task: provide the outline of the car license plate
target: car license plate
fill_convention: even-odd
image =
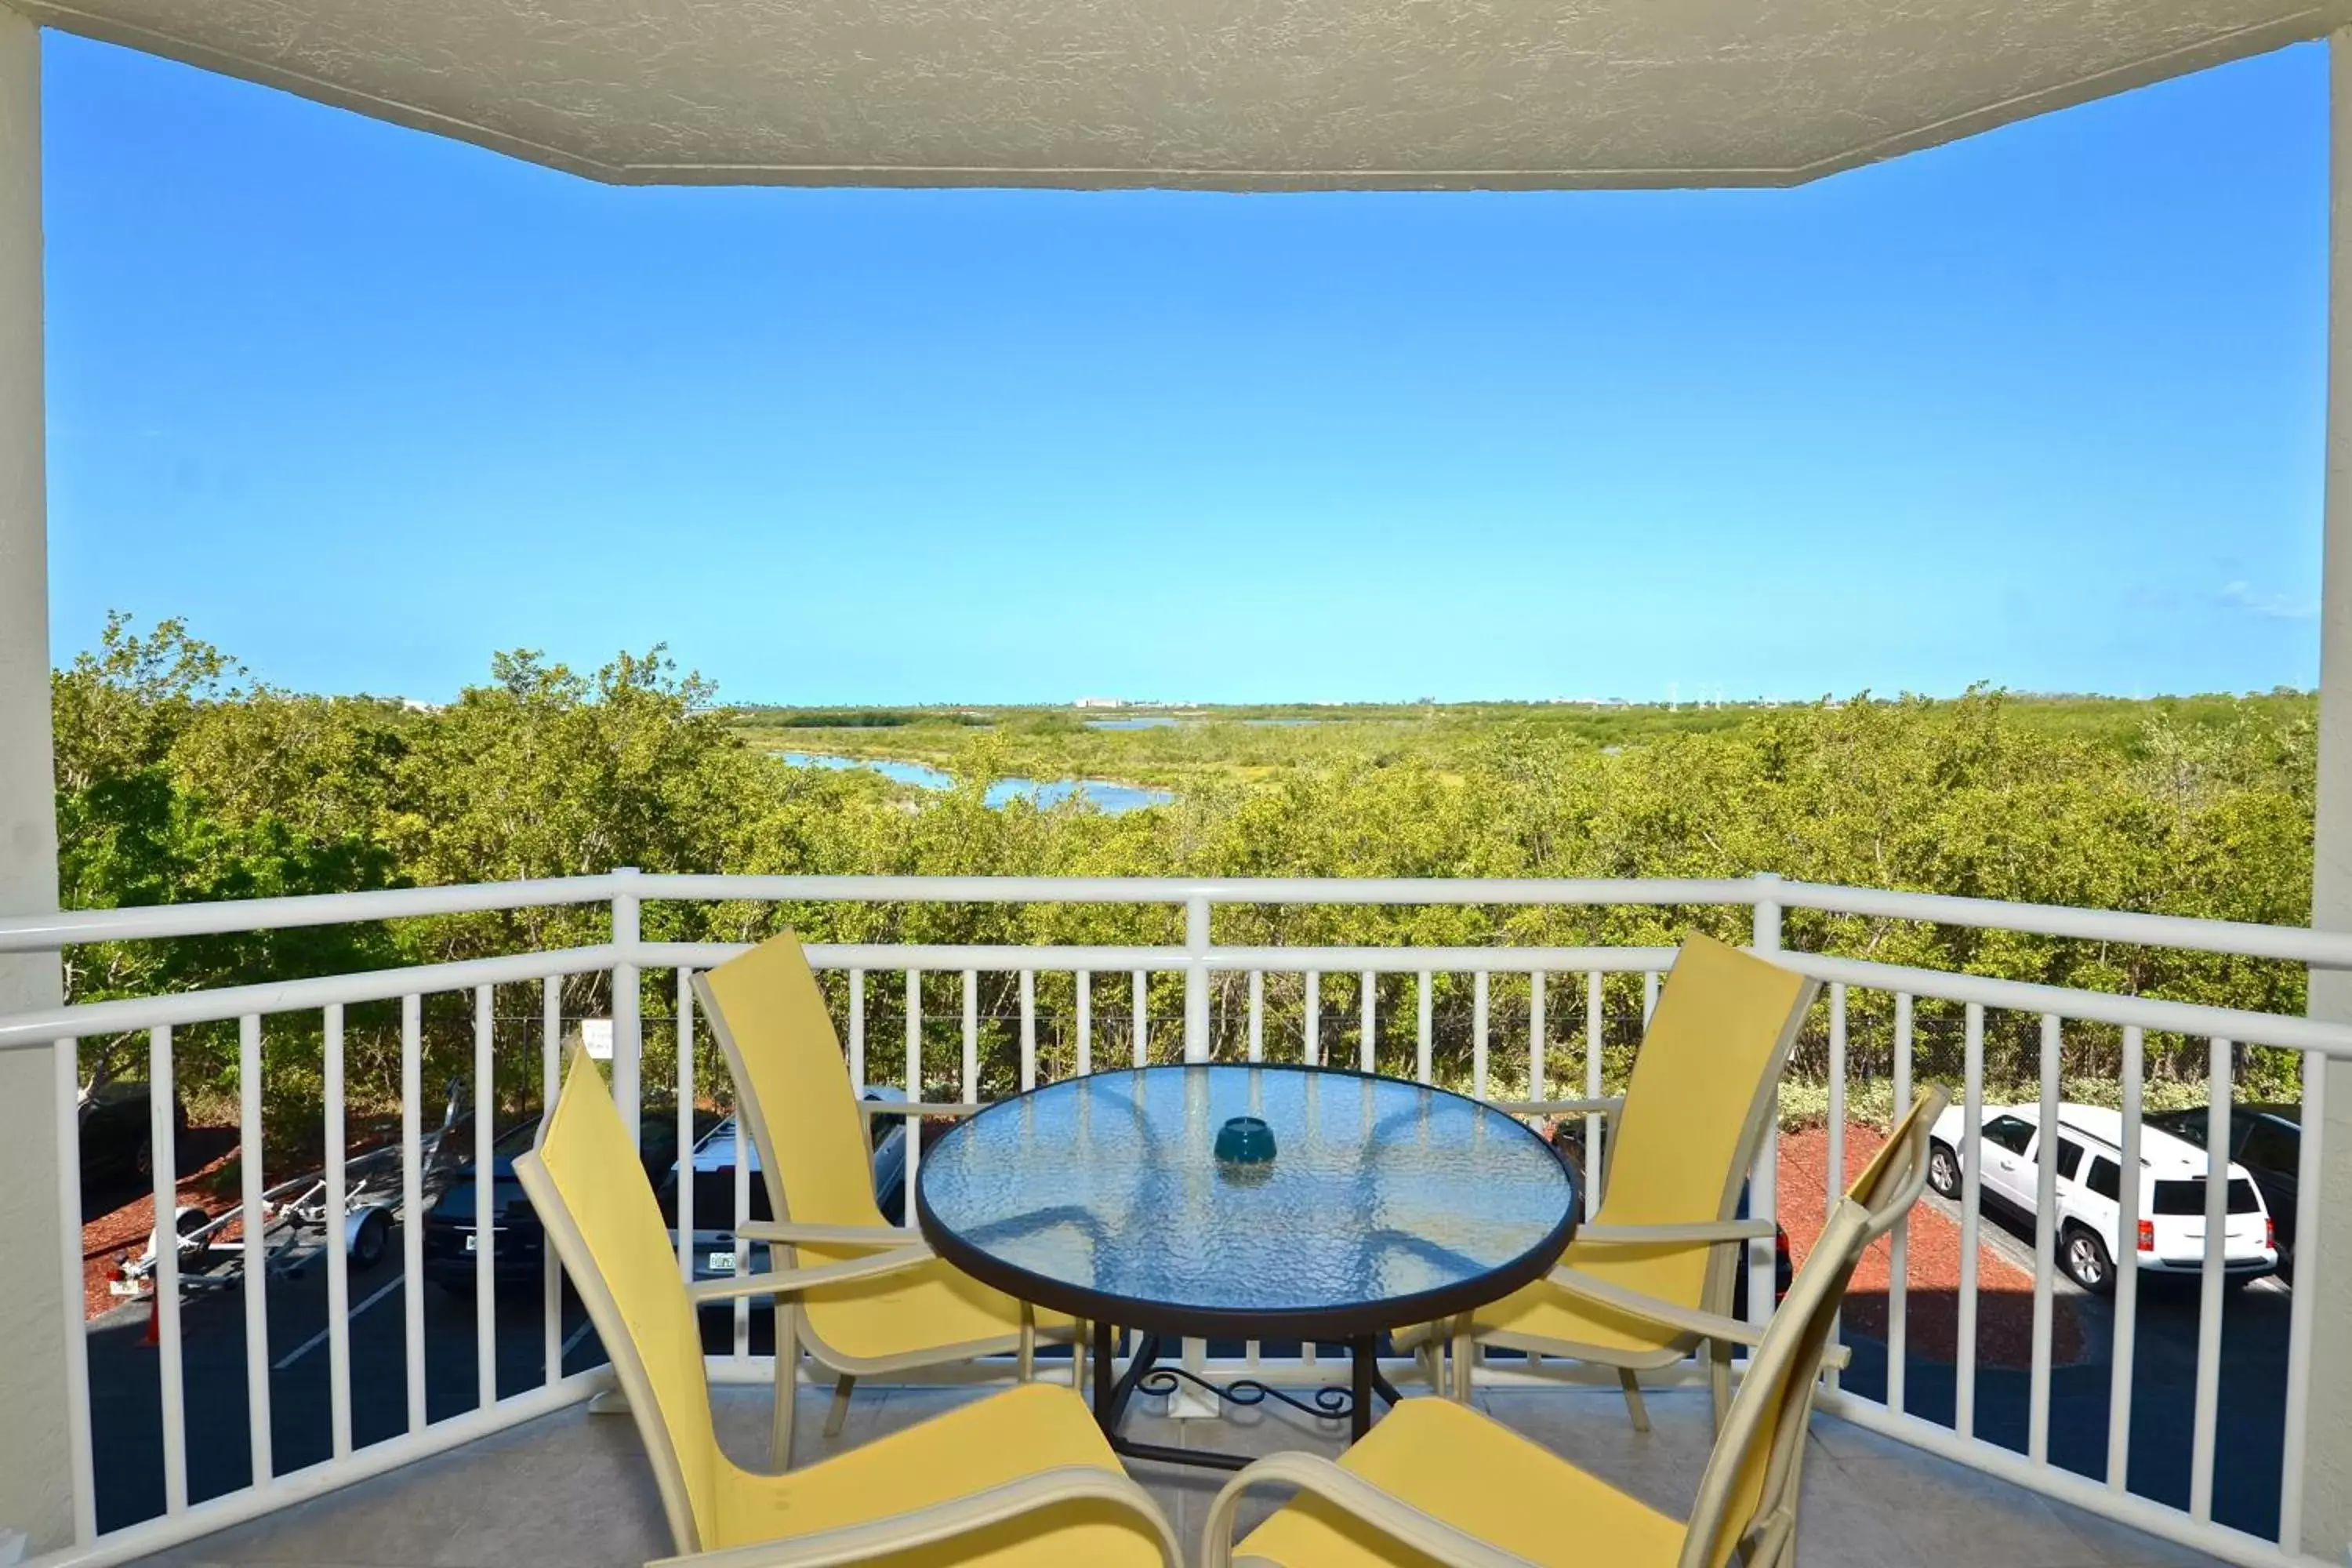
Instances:
[[[735,1268],[735,1252],[730,1251],[713,1251],[709,1254],[709,1268],[715,1273],[732,1273]]]
[[[469,1254],[478,1252],[478,1233],[469,1231],[464,1234],[464,1250]]]

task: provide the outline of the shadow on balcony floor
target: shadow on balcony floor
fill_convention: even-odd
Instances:
[[[305,1564],[331,1568],[631,1568],[671,1552],[656,1495],[629,1418],[572,1408],[349,1489],[142,1561],[151,1568]],[[1799,1557],[1809,1568],[2193,1568],[2213,1561],[1826,1417],[1817,1417],[1807,1468]],[[1497,1418],[1654,1505],[1682,1513],[1695,1489],[1709,1443],[1705,1395],[1683,1391],[1652,1394],[1653,1434],[1633,1433],[1615,1391],[1528,1391],[1484,1393],[1479,1403]],[[1343,1444],[1336,1425],[1251,1410],[1227,1421],[1187,1424],[1139,1415],[1129,1425],[1136,1436],[1254,1453],[1299,1447],[1336,1454]],[[964,1389],[908,1389],[859,1394],[842,1437],[829,1445],[820,1436],[827,1393],[803,1391],[795,1458],[802,1463],[925,1418],[975,1394]],[[1222,1474],[1139,1463],[1132,1468],[1166,1507],[1188,1549],[1193,1548]],[[764,1393],[715,1390],[727,1448],[749,1464],[765,1450]],[[1561,1520],[1561,1536],[1572,1542],[1576,1521]],[[1265,1510],[1244,1511],[1244,1528]]]

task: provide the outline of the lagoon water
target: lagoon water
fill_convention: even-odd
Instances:
[[[1114,815],[1173,801],[1172,793],[1108,781],[1066,779],[1043,782],[1023,778],[999,779],[986,793],[986,805],[999,809],[1014,798],[1031,798],[1041,807],[1048,807],[1078,794],[1104,813]],[[887,759],[867,759],[794,752],[773,753],[791,766],[835,769],[868,768],[897,783],[940,792],[952,787],[952,778],[946,772],[920,763]]]

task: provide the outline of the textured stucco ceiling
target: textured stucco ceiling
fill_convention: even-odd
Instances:
[[[2352,0],[3,0],[48,25],[160,53],[604,180],[618,182],[1202,187],[1229,189],[1639,186],[1791,184],[2067,104],[2319,35],[2352,16]]]

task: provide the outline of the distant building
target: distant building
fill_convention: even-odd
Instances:
[[[1074,701],[1073,707],[1080,710],[1116,710],[1129,706],[1125,700],[1107,697],[1081,697]]]

